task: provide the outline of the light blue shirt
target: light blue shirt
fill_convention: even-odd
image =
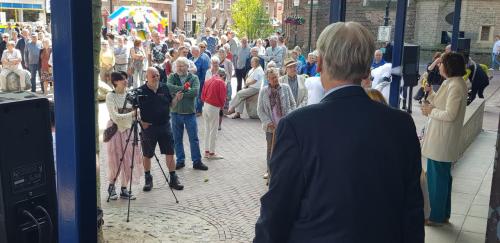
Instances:
[[[31,42],[30,42],[26,45],[25,49],[24,56],[25,63],[28,65],[35,64],[39,64],[40,52],[42,48],[40,42],[35,43]]]
[[[348,85],[344,85],[336,87],[331,89],[327,92],[324,95],[322,99],[322,100],[329,95],[334,92],[341,89],[354,86],[358,86],[361,87],[360,85],[352,84],[346,84]]]
[[[499,40],[495,42],[493,46],[492,53],[497,54],[499,54],[500,52],[500,40]]]

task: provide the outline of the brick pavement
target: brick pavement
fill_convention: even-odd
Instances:
[[[104,233],[108,242],[154,242],[250,242],[254,234],[254,225],[259,214],[260,198],[266,191],[265,181],[261,178],[266,169],[265,160],[265,137],[258,120],[245,119],[233,120],[225,118],[218,139],[217,152],[224,156],[224,160],[204,161],[209,166],[209,170],[205,172],[193,170],[189,159],[186,160],[186,167],[178,172],[185,189],[176,193],[181,203],[176,204],[156,162],[153,160],[152,173],[155,185],[153,191],[146,193],[142,192],[143,177],[138,185],[133,186],[133,191],[137,198],[131,205],[131,222],[126,223],[126,200],[120,200],[107,203],[105,201],[107,195],[106,158],[105,148],[101,145],[101,194],[105,220]],[[485,92],[487,98],[484,126],[488,130],[495,130],[493,123],[497,125],[500,100],[496,94],[500,87],[500,72]],[[418,130],[422,127],[426,120],[420,113],[418,104],[414,104],[414,119]],[[99,117],[101,132],[108,119],[105,104],[101,103]],[[203,146],[203,129],[202,118],[198,118],[200,145]],[[184,140],[187,158],[191,158],[186,134]],[[159,158],[164,169],[164,156]]]
[[[101,144],[101,186],[102,204],[105,211],[105,223],[104,231],[109,242],[119,242],[119,237],[134,235],[139,242],[160,242],[159,237],[166,242],[214,242],[214,229],[218,234],[217,240],[225,242],[247,242],[253,237],[254,231],[253,226],[259,214],[260,198],[266,190],[265,181],[261,178],[265,170],[265,137],[258,120],[242,119],[238,120],[224,119],[218,139],[217,152],[224,156],[224,160],[210,161],[203,161],[209,166],[209,170],[205,172],[192,170],[191,161],[186,160],[186,167],[177,172],[185,186],[183,191],[176,191],[180,204],[176,204],[157,163],[153,160],[152,173],[155,185],[152,192],[146,193],[142,192],[143,181],[132,188],[138,200],[132,201],[131,212],[131,223],[125,223],[126,213],[126,200],[113,201],[109,203],[105,203],[107,186],[105,154],[105,149]],[[178,232],[146,230],[152,225],[163,228],[175,228],[179,227],[186,232],[183,239]],[[203,135],[202,118],[198,118],[200,141]],[[186,134],[185,138],[186,158],[191,158]],[[133,232],[125,235],[121,234],[123,226]],[[179,235],[178,239],[166,238],[161,236],[170,235]],[[196,231],[197,226],[208,228],[208,230]],[[101,103],[100,112],[105,114],[105,106]],[[160,156],[160,161],[165,169],[164,157]],[[185,217],[175,219],[176,213]],[[160,221],[161,217],[170,220]],[[189,228],[186,224],[196,226]],[[202,241],[197,237],[203,237]]]

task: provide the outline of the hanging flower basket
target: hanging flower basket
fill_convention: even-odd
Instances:
[[[287,17],[286,18],[284,22],[287,24],[294,25],[303,25],[305,23],[305,19],[303,17],[297,16],[289,16]]]

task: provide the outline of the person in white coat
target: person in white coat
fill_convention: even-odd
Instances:
[[[459,159],[460,155],[459,146],[462,128],[465,115],[467,98],[467,87],[463,77],[466,73],[465,66],[465,60],[461,54],[454,52],[443,54],[442,61],[439,67],[440,73],[446,79],[435,94],[431,87],[426,87],[424,91],[429,92],[427,100],[421,108],[424,115],[429,117],[429,121],[424,138],[422,149],[422,155],[427,158],[427,171],[428,187],[431,211],[426,223],[430,225],[440,224],[449,222],[451,210],[451,191],[452,186],[451,165]]]

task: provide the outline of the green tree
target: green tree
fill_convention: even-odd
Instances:
[[[267,37],[274,31],[270,22],[269,16],[265,10],[263,5],[262,0],[237,0],[231,7],[231,11],[234,22],[233,29],[234,29],[241,34],[246,35],[249,39],[253,40],[257,38],[262,38]]]

